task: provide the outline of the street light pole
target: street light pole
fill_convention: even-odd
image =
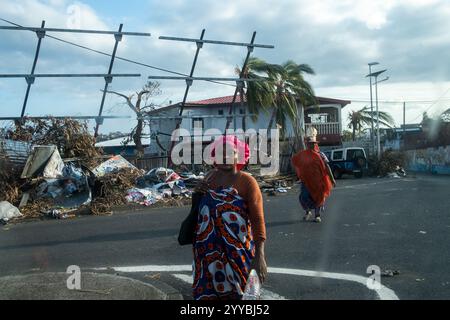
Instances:
[[[370,95],[371,113],[371,130],[370,134],[371,144],[371,150],[373,153],[374,147],[374,130],[373,111],[373,101],[372,82],[372,78],[371,76],[369,77],[370,81]],[[372,63],[368,63],[369,69],[369,75],[372,74],[372,69],[371,71],[372,66],[380,64],[377,62],[370,62]]]
[[[381,156],[381,146],[380,141],[379,122],[379,112],[378,95],[378,91],[377,86],[378,88],[378,83],[385,81],[386,81],[390,78],[388,77],[379,81],[377,81],[377,78],[379,74],[378,73],[375,77],[375,82],[376,100],[376,106],[377,124],[377,152],[378,160],[380,160]]]
[[[388,70],[386,69],[369,74],[365,77],[375,77],[375,86],[376,104],[377,124],[377,156],[379,160],[381,156],[380,136],[379,131],[379,113],[378,96],[377,83],[385,81],[389,79],[390,78],[385,78],[385,79],[378,81],[378,76]]]

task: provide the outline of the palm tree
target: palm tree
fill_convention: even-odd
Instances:
[[[298,64],[291,60],[280,65],[276,65],[272,66],[271,71],[268,75],[274,90],[274,102],[271,119],[269,120],[268,131],[272,128],[274,121],[281,127],[281,133],[284,137],[286,125],[286,120],[289,119],[292,121],[295,133],[301,145],[304,149],[303,138],[304,106],[316,104],[316,100],[314,92],[310,84],[303,77],[304,73],[314,75],[314,71],[308,64]],[[296,104],[299,100],[300,105]]]
[[[303,108],[304,106],[316,104],[314,92],[310,84],[304,80],[303,74],[314,74],[313,68],[306,64],[298,64],[290,60],[281,65],[268,63],[261,59],[255,57],[250,59],[242,75],[246,78],[263,80],[265,81],[251,81],[247,82],[246,99],[247,97],[248,110],[257,117],[260,111],[271,111],[271,115],[267,129],[268,136],[275,122],[281,129],[282,136],[285,136],[286,120],[289,119],[292,121],[295,133],[300,142],[303,144],[303,119],[304,115]],[[241,74],[240,70],[236,69],[237,73]],[[301,102],[297,106],[297,100]]]
[[[372,118],[376,120],[377,114],[376,112],[371,112],[369,107],[367,105],[361,109],[357,111],[351,111],[348,116],[349,123],[348,128],[352,129],[352,140],[355,141],[356,137],[356,131],[360,132],[363,127],[367,125],[367,126],[371,124]],[[386,112],[380,111],[378,112],[379,118],[379,123],[385,126],[390,127],[394,126],[395,122],[390,114]]]
[[[249,113],[252,114],[252,120],[256,121],[261,111],[266,111],[273,105],[274,99],[273,90],[267,75],[270,73],[273,66],[262,59],[254,57],[250,57],[243,71],[238,67],[234,70],[240,77],[250,79],[255,79],[260,81],[249,81],[246,83],[247,89],[245,93],[243,89],[239,91],[241,102],[241,104],[244,100],[244,94],[246,99]],[[228,129],[230,122],[228,119],[226,128]],[[230,106],[230,115],[232,111]]]

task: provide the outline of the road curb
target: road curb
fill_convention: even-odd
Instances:
[[[148,283],[131,278],[114,274],[82,272],[80,278],[80,290],[70,290],[67,285],[68,279],[74,274],[60,273],[39,273],[15,276],[0,277],[0,300],[183,300],[182,295],[176,290],[165,283],[159,282]]]

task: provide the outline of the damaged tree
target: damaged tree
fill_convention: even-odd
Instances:
[[[127,106],[136,114],[137,118],[137,124],[130,134],[129,138],[125,142],[125,144],[131,141],[135,143],[138,157],[142,157],[144,153],[144,148],[142,142],[143,133],[145,125],[143,117],[145,117],[146,113],[155,109],[157,105],[152,102],[149,103],[149,98],[157,96],[161,94],[160,83],[158,82],[148,81],[140,91],[128,96],[124,94],[118,92],[112,91],[106,91],[107,93],[114,94],[121,97],[125,99]]]

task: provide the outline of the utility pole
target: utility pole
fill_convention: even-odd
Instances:
[[[365,77],[374,77],[375,79],[375,94],[376,104],[377,124],[377,156],[379,160],[381,157],[381,148],[380,141],[379,122],[379,113],[378,96],[378,92],[377,87],[380,82],[386,81],[390,78],[388,77],[382,80],[378,81],[378,76],[388,70],[386,69],[369,74]]]
[[[403,102],[403,149],[405,149],[406,130],[406,102]]]
[[[369,77],[370,81],[370,94],[371,112],[371,131],[370,136],[371,142],[371,146],[372,152],[374,149],[374,130],[373,111],[373,99],[372,82],[372,78],[371,76]],[[373,74],[372,73],[372,69],[371,71],[372,66],[380,64],[377,62],[370,62],[372,63],[368,63],[369,69],[369,75]]]

